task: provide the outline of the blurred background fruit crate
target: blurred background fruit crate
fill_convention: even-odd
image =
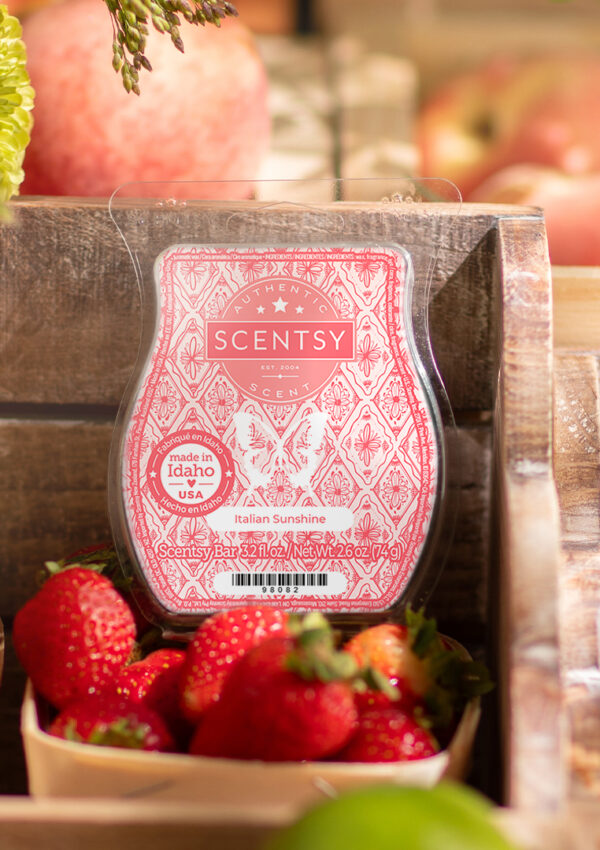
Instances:
[[[359,36],[370,50],[382,51],[403,56],[417,64],[421,91],[425,93],[456,70],[481,66],[495,52],[523,55],[571,50],[577,53],[583,49],[600,47],[599,12],[595,0],[573,0],[567,3],[550,0],[486,0],[482,3],[472,0],[374,0],[365,14],[365,4],[359,0],[318,0],[315,7],[315,16],[319,27],[330,37],[342,35]]]

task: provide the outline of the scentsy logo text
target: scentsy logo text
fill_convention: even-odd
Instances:
[[[207,321],[207,348],[206,355],[208,360],[255,359],[275,358],[279,360],[328,359],[339,361],[354,359],[354,323],[350,321],[313,321],[291,322],[249,321],[221,321]]]

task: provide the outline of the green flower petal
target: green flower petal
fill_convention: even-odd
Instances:
[[[33,120],[31,115],[35,95],[26,68],[26,49],[21,37],[22,33],[20,22],[8,13],[6,6],[0,4],[0,211],[11,197],[17,194],[24,177],[22,166],[26,148],[29,142]]]

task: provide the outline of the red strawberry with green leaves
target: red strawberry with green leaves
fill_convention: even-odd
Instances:
[[[114,693],[109,693],[89,696],[75,702],[62,710],[54,720],[48,730],[51,735],[71,741],[122,748],[146,750],[174,751],[174,741],[164,720],[154,711],[148,707],[139,703],[134,703]]]
[[[190,752],[198,755],[270,761],[313,760],[325,758],[339,750],[349,739],[356,727],[358,715],[354,701],[352,681],[358,669],[350,654],[334,651],[332,632],[321,616],[313,614],[306,617],[298,634],[274,637],[249,650],[234,666],[224,684],[220,700],[209,709],[200,723],[192,740]]]
[[[181,712],[179,705],[179,696],[181,671],[186,657],[185,649],[163,648],[154,651],[144,658],[123,668],[116,676],[114,686],[118,694],[134,703],[143,705],[157,712],[166,722],[174,737],[185,742],[191,731]]]
[[[335,758],[336,761],[353,762],[367,762],[372,763],[385,762],[410,761],[429,757],[438,752],[439,747],[435,739],[429,731],[421,726],[411,715],[395,707],[366,710],[360,716],[357,729],[349,742]]]
[[[407,626],[396,623],[382,623],[366,629],[353,636],[345,645],[345,650],[353,656],[360,667],[368,665],[385,677],[392,686],[397,689],[397,696],[393,698],[383,692],[369,688],[357,694],[357,704],[361,710],[387,707],[395,700],[406,710],[411,710],[420,703],[431,685],[431,678],[425,660],[417,655],[412,649],[413,635]]]
[[[135,620],[138,640],[152,630],[152,625],[142,613],[133,596],[133,579],[125,575],[122,569],[119,557],[114,546],[111,542],[104,542],[82,548],[70,554],[58,561],[47,561],[45,565],[47,572],[51,575],[74,566],[86,567],[108,577],[131,609]]]
[[[209,617],[198,627],[187,649],[187,655],[181,678],[181,705],[184,715],[192,722],[197,722],[209,706],[218,701],[224,682],[236,662],[249,650],[273,636],[287,633],[288,613],[274,607],[251,605],[220,612]]]
[[[73,567],[48,578],[40,590],[16,613],[13,629],[14,646],[19,659],[37,691],[59,710],[80,697],[106,689],[129,658],[135,643],[135,626],[132,612],[108,578],[84,567]]]
[[[437,730],[449,729],[468,699],[487,693],[492,687],[485,665],[466,658],[438,633],[435,619],[425,617],[423,610],[415,611],[409,608],[405,611],[405,624],[384,623],[368,628],[351,638],[344,648],[362,665],[370,665],[376,673],[374,686],[382,690],[377,677],[382,676],[397,689],[397,695],[391,698],[368,688],[357,695],[357,704],[360,710],[383,708],[391,705],[424,718]]]

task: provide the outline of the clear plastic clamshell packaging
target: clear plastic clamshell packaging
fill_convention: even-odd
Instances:
[[[415,205],[454,204],[458,216],[461,204],[455,187],[445,181],[316,181],[316,203],[288,203],[286,181],[261,186],[261,200],[214,201],[203,184],[127,184],[111,198],[110,212],[130,251],[141,290],[142,328],[139,357],[118,416],[110,459],[109,500],[112,531],[125,570],[133,575],[138,600],[146,616],[168,630],[190,631],[211,612],[255,601],[298,611],[321,609],[335,621],[361,622],[400,614],[407,604],[420,605],[433,587],[444,562],[455,510],[448,452],[454,422],[432,355],[426,318],[437,247],[432,243],[428,262],[413,262],[421,230],[415,223]],[[373,201],[343,201],[357,186]]]

